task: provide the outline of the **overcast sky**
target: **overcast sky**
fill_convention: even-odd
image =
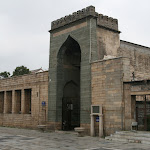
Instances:
[[[18,66],[24,65],[25,66],[32,70],[42,67],[44,69],[48,69],[49,53],[49,35],[48,30],[50,30],[52,21],[60,18],[70,14],[81,9],[91,5],[95,6],[97,12],[118,19],[119,25],[119,30],[121,30],[120,39],[143,45],[150,47],[150,0],[88,0],[0,0],[0,72],[5,71],[12,72]]]

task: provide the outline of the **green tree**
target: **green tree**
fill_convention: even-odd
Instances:
[[[31,73],[30,72],[30,71],[27,67],[23,66],[18,66],[20,67],[15,67],[17,68],[13,71],[13,75],[11,76],[17,76],[27,74]]]
[[[10,73],[6,71],[0,73],[0,78],[5,78],[10,77]]]

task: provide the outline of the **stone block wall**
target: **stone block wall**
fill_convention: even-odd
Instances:
[[[84,18],[66,26],[63,26],[54,30],[51,30],[50,52],[49,73],[49,85],[50,83],[48,95],[49,93],[49,107],[48,118],[52,125],[55,124],[60,125],[59,129],[61,129],[62,119],[62,99],[63,95],[64,79],[59,76],[60,73],[61,75],[62,70],[58,68],[59,64],[59,53],[62,46],[69,37],[73,38],[79,45],[81,50],[80,77],[80,125],[86,126],[85,127],[89,126],[90,122],[90,117],[91,95],[91,67],[90,62],[94,60],[96,55],[94,51],[97,51],[96,27],[96,19],[92,19],[90,16],[88,19]],[[90,47],[93,50],[90,54]]]
[[[111,17],[106,16],[102,14],[100,14],[95,11],[95,7],[94,6],[91,6],[87,7],[81,10],[78,10],[78,11],[66,16],[56,20],[51,23],[51,29],[53,30],[64,26],[74,22],[80,20],[89,16],[91,16],[97,18],[97,24],[102,27],[107,29],[110,30],[117,32],[118,32],[118,20]]]
[[[4,92],[0,92],[0,113],[3,113],[4,109]]]
[[[124,129],[126,130],[130,130],[131,128],[132,114],[132,102],[130,92],[131,92],[130,89],[130,84],[124,84],[124,88],[123,86],[124,92],[124,105],[123,103],[124,107]]]
[[[117,50],[120,44],[118,27],[118,23],[117,19],[114,19],[110,17],[99,14],[95,11],[95,7],[90,6],[84,9],[83,9],[54,21],[51,23],[50,38],[50,52],[49,67],[50,65],[49,72],[49,93],[48,91],[49,96],[49,100],[48,119],[51,124],[55,124],[61,125],[62,119],[62,99],[63,95],[62,91],[64,84],[63,77],[59,77],[63,70],[58,67],[60,62],[59,54],[63,45],[69,37],[73,38],[79,45],[81,50],[81,54],[80,77],[80,126],[84,126],[89,134],[90,119],[91,95],[91,62],[98,60],[102,60],[105,55],[117,56]]]
[[[109,135],[117,130],[122,130],[123,128],[124,115],[123,112],[123,85],[124,75],[123,64],[124,66],[128,64],[128,59],[119,57],[121,58],[118,58],[106,60],[99,61],[92,63],[91,67],[92,75],[92,88],[92,104],[95,105],[102,105],[103,107],[104,121],[104,131],[105,135]]]
[[[118,54],[119,56],[128,57],[130,60],[130,79],[128,81],[134,80],[136,81],[141,80],[145,80],[150,78],[150,70],[149,72],[150,64],[150,48],[139,45],[124,41],[120,41],[120,48],[118,50]],[[134,78],[133,76],[134,73]]]
[[[97,56],[98,54],[98,60],[102,60],[104,57],[105,56],[117,56],[117,51],[120,45],[119,35],[118,32],[112,32],[111,30],[107,30],[103,28],[99,27],[97,29],[97,37],[98,51]]]
[[[46,71],[44,72],[38,73],[34,73],[26,75],[14,77],[3,79],[0,80],[0,103],[2,104],[0,108],[0,125],[5,126],[24,127],[35,128],[40,124],[46,124],[47,119],[47,115],[48,109],[47,111],[48,105],[48,72]],[[42,101],[46,101],[46,106],[42,107]]]
[[[131,123],[137,121],[138,121],[137,118],[138,117],[137,114],[136,105],[135,107],[136,103],[136,100],[137,102],[144,101],[145,101],[145,97],[146,95],[146,99],[149,100],[150,88],[150,80],[145,80],[141,81],[136,81],[124,82],[124,88],[123,86],[124,92],[124,110],[125,114],[124,119],[124,124],[125,130],[130,130],[131,128]],[[140,125],[142,124],[138,124],[138,130],[143,130],[143,126]],[[140,118],[142,118],[142,115],[144,114],[140,114]],[[138,103],[136,104],[140,105],[140,103]],[[147,108],[149,107],[148,105]],[[142,105],[144,105],[143,103]],[[142,111],[141,109],[140,111]]]

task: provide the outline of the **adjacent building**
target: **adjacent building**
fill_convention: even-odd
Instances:
[[[47,120],[47,115],[48,109],[47,111],[48,97],[48,71],[37,73],[32,73],[28,75],[26,75],[14,77],[3,79],[0,80],[0,125],[3,126],[23,127],[24,128],[37,128],[37,126],[41,124],[45,124]],[[42,101],[44,104],[46,105],[42,105]]]

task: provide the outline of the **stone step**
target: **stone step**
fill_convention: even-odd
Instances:
[[[128,140],[126,139],[122,139],[116,138],[112,136],[105,137],[106,140],[114,141],[123,142],[128,142]]]
[[[128,131],[120,131],[118,132],[117,132],[114,134],[105,138],[107,140],[115,141],[124,142],[135,143],[139,143],[150,144],[150,132],[142,132],[136,131],[138,132]]]
[[[121,135],[126,135],[140,137],[145,137],[150,138],[150,132],[138,131],[116,131],[116,133],[114,134]]]
[[[144,141],[144,142],[140,140],[130,139],[126,139],[120,138],[112,137],[110,138],[105,138],[108,140],[120,142],[131,143],[141,143],[150,144],[150,142],[146,141]]]
[[[139,136],[135,136],[125,135],[120,135],[114,134],[113,137],[116,138],[121,139],[134,140],[138,142],[135,143],[142,143],[140,142],[137,141],[142,141],[145,140],[150,142],[150,138],[143,137]]]

